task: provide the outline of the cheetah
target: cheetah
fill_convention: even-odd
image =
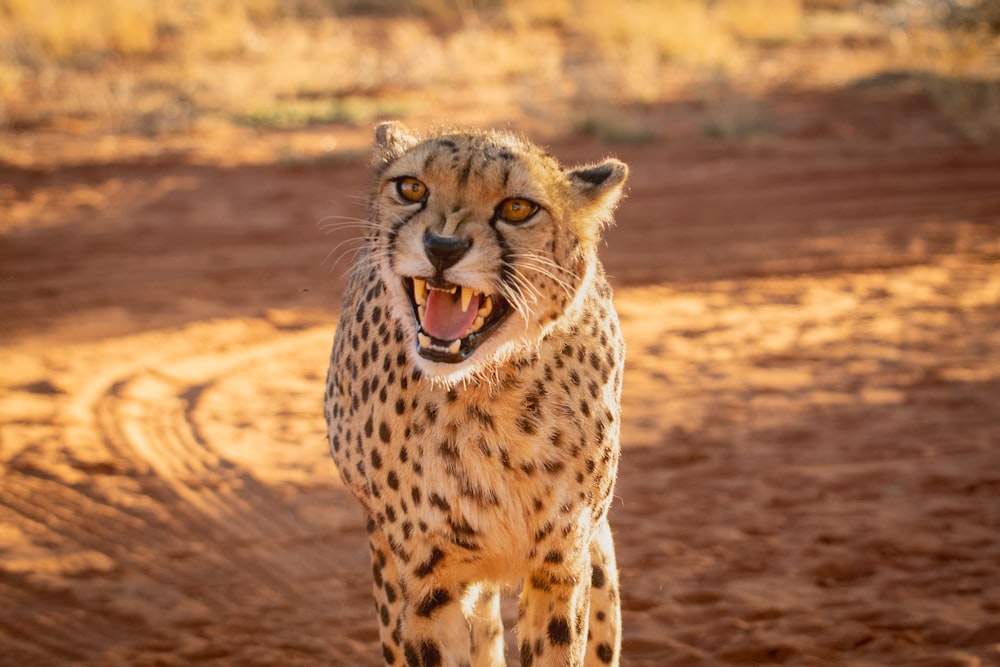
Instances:
[[[384,664],[414,667],[498,667],[506,665],[500,593],[520,586],[516,634],[523,667],[619,665],[621,638],[618,576],[608,516],[619,461],[620,399],[625,350],[610,288],[597,255],[597,244],[620,199],[629,169],[615,158],[569,170],[527,139],[502,131],[436,131],[424,137],[396,122],[377,127],[366,232],[346,286],[326,384],[325,411],[331,452],[342,479],[367,513],[376,612]]]

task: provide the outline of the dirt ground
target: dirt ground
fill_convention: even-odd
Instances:
[[[618,546],[624,605],[623,665],[997,665],[1000,655],[1000,149],[964,142],[919,100],[861,88],[772,98],[773,134],[760,140],[718,141],[687,131],[699,112],[682,104],[655,109],[659,140],[631,145],[604,145],[592,139],[550,138],[551,151],[568,164],[614,153],[632,165],[631,189],[603,250],[628,344],[621,473],[611,518]],[[378,665],[376,619],[369,600],[369,568],[361,511],[343,489],[326,452],[320,395],[351,243],[349,232],[325,232],[322,222],[359,214],[368,174],[364,159],[290,161],[241,159],[237,150],[201,160],[165,152],[90,162],[93,153],[46,157],[46,146],[74,146],[72,138],[8,137],[38,151],[37,165],[0,167],[0,665]],[[363,146],[370,130],[323,129],[344,145]]]

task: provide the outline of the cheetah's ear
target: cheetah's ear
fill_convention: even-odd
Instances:
[[[378,125],[375,132],[375,140],[373,160],[375,167],[379,169],[383,168],[419,142],[419,137],[403,124],[397,121],[390,121]]]
[[[576,196],[582,207],[590,213],[599,223],[600,228],[610,223],[614,209],[622,196],[623,188],[629,172],[627,165],[619,160],[613,158],[609,158],[599,164],[583,166],[571,170],[567,173]]]

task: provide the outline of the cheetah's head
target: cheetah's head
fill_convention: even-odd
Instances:
[[[449,383],[486,372],[518,354],[530,354],[550,330],[578,310],[595,271],[597,241],[619,199],[627,173],[626,164],[614,159],[568,171],[541,149],[514,135],[497,132],[458,132],[419,137],[398,123],[385,123],[376,129],[375,176],[370,201],[372,223],[371,253],[389,293],[392,313],[407,334],[415,363],[429,376]]]

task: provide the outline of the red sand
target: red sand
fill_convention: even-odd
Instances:
[[[928,112],[835,97],[791,99],[777,110],[787,132],[759,143],[738,144],[679,138],[630,147],[558,140],[550,148],[567,163],[615,153],[632,166],[631,192],[603,249],[629,346],[625,393],[622,468],[612,515],[624,585],[624,666],[751,664],[838,665],[991,665],[1000,657],[1000,152],[918,129],[937,122]],[[39,169],[0,167],[0,575],[0,664],[109,664],[378,665],[363,520],[328,460],[320,405],[327,355],[347,263],[352,229],[324,234],[315,223],[328,216],[359,216],[368,173],[363,163],[217,166],[164,159]],[[885,118],[904,118],[913,132],[897,137]]]

